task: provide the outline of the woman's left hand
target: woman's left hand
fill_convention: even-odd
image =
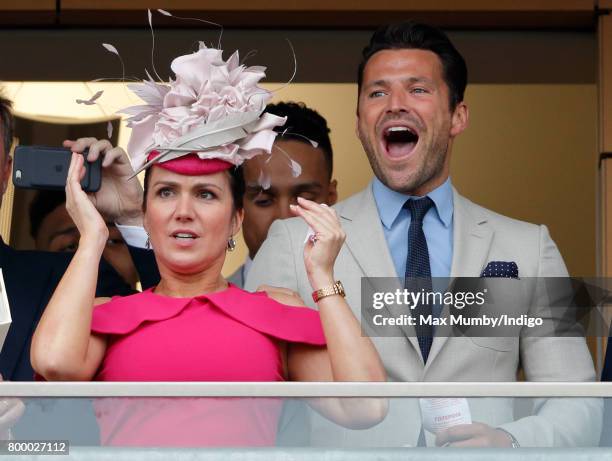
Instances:
[[[311,286],[315,290],[334,284],[333,269],[336,258],[345,240],[346,235],[341,227],[339,220],[334,209],[326,205],[321,204],[302,198],[298,198],[298,205],[291,205],[292,212],[297,216],[302,217],[315,233],[313,238],[306,243],[304,251],[304,262]]]

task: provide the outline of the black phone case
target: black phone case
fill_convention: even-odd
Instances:
[[[14,153],[13,176],[13,183],[16,187],[32,189],[53,190],[64,190],[71,158],[71,153],[70,149],[54,147],[34,146],[18,146]],[[86,173],[81,182],[82,189],[87,192],[95,192],[99,190],[101,185],[101,156],[94,163],[85,162]]]

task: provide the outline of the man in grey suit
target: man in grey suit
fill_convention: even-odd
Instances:
[[[347,299],[358,318],[361,311],[361,277],[477,277],[504,276],[516,278],[543,277],[564,277],[568,275],[564,262],[546,227],[518,221],[480,207],[459,194],[450,183],[450,161],[453,142],[468,126],[469,112],[463,98],[468,76],[465,61],[443,32],[424,24],[406,23],[380,27],[364,50],[358,76],[357,132],[376,177],[365,190],[334,206],[348,238],[335,264],[335,278],[344,284]],[[594,381],[594,365],[583,337],[459,337],[425,336],[397,327],[397,336],[373,338],[392,381],[515,381],[520,364],[528,381]],[[534,401],[535,415],[514,421],[512,399],[470,399],[470,403],[473,424],[458,426],[433,434],[422,432],[418,403],[405,399],[392,402],[387,420],[370,431],[346,431],[313,416],[311,439],[314,444],[361,446],[392,446],[424,444],[424,433],[427,445],[478,446],[576,446],[597,444],[601,423],[601,401],[542,399]],[[275,221],[251,268],[246,287],[250,291],[263,284],[293,289],[308,303],[312,296],[302,261],[304,240],[307,230],[299,219]],[[544,301],[534,295],[524,300],[526,306],[535,306]]]

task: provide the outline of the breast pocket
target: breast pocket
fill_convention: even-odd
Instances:
[[[489,349],[494,351],[501,352],[510,352],[518,349],[519,343],[519,337],[470,337],[470,340],[477,346]]]
[[[470,339],[473,345],[472,350],[474,355],[473,360],[480,362],[480,373],[476,375],[478,380],[499,381],[515,381],[519,359],[519,338],[507,337],[471,337]]]

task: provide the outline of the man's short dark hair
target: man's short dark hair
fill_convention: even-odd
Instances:
[[[362,58],[358,70],[358,92],[360,92],[363,79],[363,73],[368,60],[376,53],[383,50],[414,49],[427,50],[436,54],[442,63],[443,71],[443,77],[449,89],[449,103],[452,111],[464,98],[464,94],[467,83],[467,67],[464,59],[451,42],[445,33],[435,27],[415,22],[404,22],[380,27],[372,36],[368,45],[363,49]]]
[[[30,233],[33,239],[37,238],[44,218],[58,207],[66,202],[66,196],[64,191],[52,191],[46,190],[44,191],[38,191],[30,205],[29,211],[30,217]]]
[[[2,134],[2,140],[5,156],[9,155],[13,140],[14,134],[14,119],[12,113],[12,102],[0,93],[0,127]],[[2,159],[3,162],[6,159]]]
[[[310,140],[315,141],[323,152],[328,172],[328,177],[331,181],[333,169],[333,154],[332,147],[329,135],[330,131],[325,118],[321,116],[318,112],[308,107],[304,103],[286,102],[282,102],[274,104],[269,104],[264,111],[282,117],[287,117],[287,121],[285,125],[281,127],[275,127],[274,130],[279,133],[284,133],[282,137],[277,137],[277,140],[293,140],[302,142],[311,145]]]

